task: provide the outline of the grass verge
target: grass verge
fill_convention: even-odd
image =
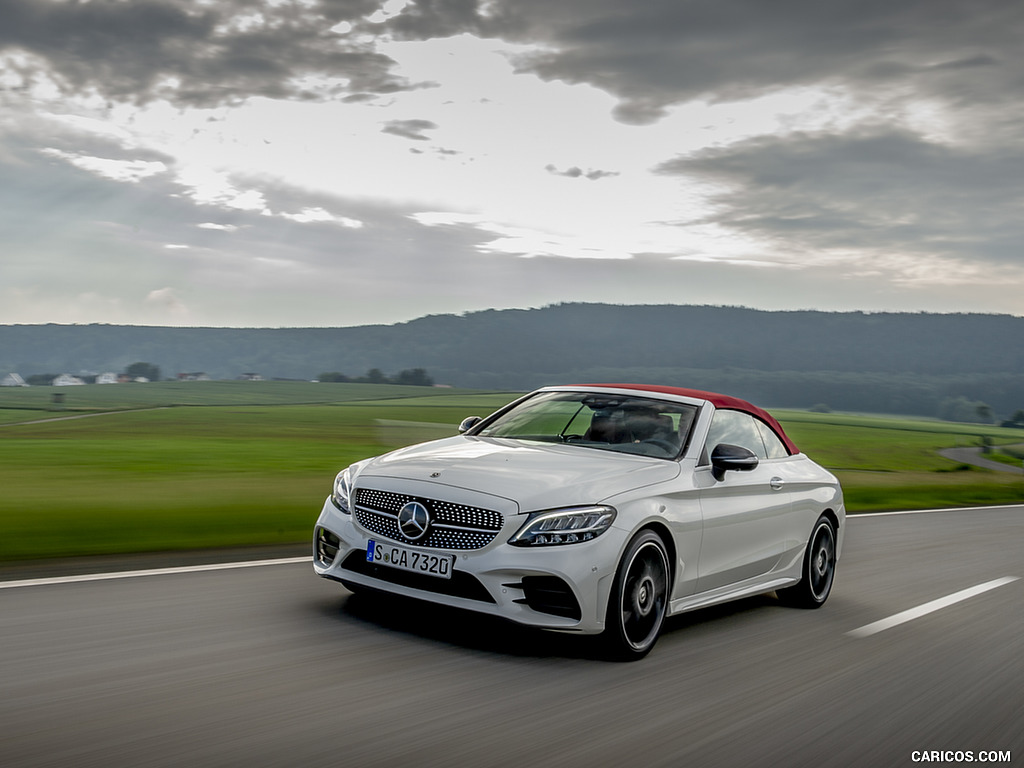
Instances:
[[[427,390],[408,387],[278,382],[194,382],[186,383],[77,387],[65,399],[63,411],[50,410],[52,389],[0,391],[0,562],[56,557],[285,544],[307,541],[336,471],[351,462],[413,442],[455,433],[456,426],[466,415],[485,415],[512,399],[514,394]],[[834,471],[843,482],[849,512],[1024,502],[1024,476],[961,467],[937,454],[938,448],[977,444],[983,437],[998,446],[1020,442],[1020,430],[850,415],[775,412],[803,451]]]

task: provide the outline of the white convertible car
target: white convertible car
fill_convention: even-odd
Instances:
[[[314,530],[314,570],[356,592],[388,592],[503,617],[533,627],[593,634],[603,633],[614,656],[638,659],[651,651],[666,616],[760,593],[776,592],[783,603],[819,608],[829,596],[846,527],[842,491],[836,478],[797,450],[773,416],[735,397],[673,387],[603,384],[539,389],[485,418],[470,417],[461,424],[457,436],[416,445],[353,464],[338,474]]]

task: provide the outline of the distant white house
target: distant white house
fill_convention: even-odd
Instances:
[[[25,387],[29,386],[18,373],[10,373],[2,379],[0,379],[0,386],[15,387]]]
[[[96,377],[96,384],[116,384],[120,382],[117,374],[110,372],[103,373]]]
[[[53,380],[52,385],[55,386],[71,386],[84,385],[85,382],[80,378],[67,374],[62,374]]]

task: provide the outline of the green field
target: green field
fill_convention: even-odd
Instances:
[[[954,462],[939,455],[941,448],[979,447],[986,438],[994,446],[1020,445],[1024,440],[1024,431],[1000,427],[892,417],[776,410],[774,414],[802,450],[835,473],[842,480],[848,513],[897,509],[920,509],[1024,502],[1024,475],[990,471]]]
[[[451,434],[466,415],[485,415],[513,398],[514,394],[375,385],[292,382],[172,382],[146,384],[0,390],[0,561],[66,556],[294,543],[306,541],[336,471],[351,462],[402,445]],[[997,446],[1024,442],[1021,430],[864,416],[777,411],[777,415],[800,448],[839,475],[846,491],[848,511],[940,507],[1024,501],[1024,477],[965,467],[938,456],[938,448],[978,444],[984,436]]]

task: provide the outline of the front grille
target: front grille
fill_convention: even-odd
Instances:
[[[470,550],[482,548],[492,541],[503,526],[503,516],[497,511],[408,495],[359,487],[356,492],[355,517],[359,524],[373,533],[397,541],[420,547],[456,550]],[[404,505],[414,500],[422,504],[431,512],[431,522],[425,538],[413,541],[403,535],[398,526],[398,514]]]
[[[470,574],[462,571],[454,571],[450,580],[401,570],[367,562],[365,550],[355,550],[347,556],[342,564],[342,569],[367,576],[390,583],[420,590],[483,602],[496,603],[480,581]]]

